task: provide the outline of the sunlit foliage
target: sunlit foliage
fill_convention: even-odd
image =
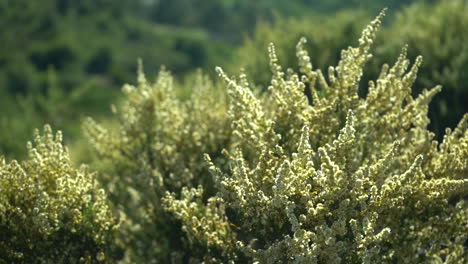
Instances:
[[[4,158],[0,158],[0,263],[83,263],[112,262],[112,240],[117,224],[109,208],[105,192],[98,184],[95,173],[90,172],[88,168],[83,166],[76,170],[71,164],[67,150],[62,144],[62,136],[59,131],[55,136],[49,126],[45,126],[43,135],[36,130],[34,144],[28,143],[29,158],[22,162],[6,162]]]
[[[434,133],[428,130],[428,103],[442,89],[439,85],[413,97],[412,90],[422,58],[418,57],[411,64],[407,57],[407,47],[403,48],[393,66],[384,65],[377,80],[369,82],[367,96],[359,96],[359,89],[366,63],[372,58],[371,48],[382,19],[382,12],[363,32],[357,46],[344,49],[337,65],[329,67],[326,75],[313,67],[303,38],[297,43],[298,72],[281,68],[273,43],[268,47],[272,77],[267,92],[259,93],[249,85],[248,74],[242,74],[237,78],[229,77],[218,67],[218,72],[227,87],[227,96],[201,76],[193,83],[194,93],[188,101],[177,98],[171,74],[162,70],[155,83],[148,82],[140,70],[138,86],[124,86],[126,99],[123,105],[115,108],[117,127],[106,128],[91,120],[86,121],[85,129],[95,149],[112,167],[103,179],[110,192],[114,205],[120,209],[124,224],[119,241],[127,250],[124,262],[159,261],[178,263],[251,263],[406,263],[462,263],[467,260],[466,241],[468,210],[466,199],[468,192],[468,115],[464,116],[455,130],[448,130],[441,144],[434,140]]]

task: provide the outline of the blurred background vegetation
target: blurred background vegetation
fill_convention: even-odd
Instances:
[[[110,112],[110,105],[118,102],[122,84],[136,81],[137,58],[143,59],[147,76],[154,76],[162,64],[182,80],[200,68],[211,76],[215,65],[223,66],[231,74],[238,74],[243,67],[251,80],[261,89],[269,85],[267,44],[274,41],[282,66],[293,67],[296,63],[295,54],[291,52],[301,36],[307,37],[309,50],[315,67],[327,72],[327,66],[337,64],[341,49],[355,43],[364,26],[384,7],[389,7],[388,15],[374,50],[375,58],[368,66],[368,73],[362,82],[364,95],[367,80],[376,79],[382,63],[393,63],[404,44],[409,44],[409,56],[413,59],[420,54],[425,58],[414,92],[440,84],[444,86],[443,92],[437,96],[431,106],[431,129],[440,137],[446,127],[454,127],[468,107],[468,7],[464,0],[439,1],[384,0],[326,0],[104,0],[0,0],[0,100],[0,153],[10,158],[23,158],[26,150],[24,143],[31,137],[33,129],[47,123],[64,132],[67,143],[80,142],[80,125],[82,117],[89,116],[105,119]]]

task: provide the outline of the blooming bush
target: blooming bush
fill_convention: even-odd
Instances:
[[[364,66],[372,57],[370,51],[383,16],[382,12],[363,32],[358,46],[345,49],[337,66],[328,68],[327,76],[313,67],[305,47],[307,40],[301,39],[297,46],[299,72],[282,70],[273,45],[269,46],[270,64],[273,76],[267,91],[263,93],[253,90],[245,73],[236,78],[229,77],[218,67],[218,73],[227,85],[227,95],[200,75],[194,83],[190,100],[179,99],[175,91],[177,86],[168,72],[161,71],[155,83],[148,82],[140,70],[138,87],[126,85],[123,90],[127,100],[119,107],[114,107],[116,123],[115,127],[106,127],[90,119],[83,125],[92,144],[103,160],[111,164],[103,179],[114,205],[119,209],[123,223],[119,238],[119,244],[127,249],[124,262],[207,263],[463,263],[468,260],[467,242],[468,222],[468,115],[464,116],[455,130],[447,129],[443,142],[434,141],[434,133],[428,130],[428,103],[441,88],[437,86],[414,97],[411,90],[423,58],[419,57],[411,65],[404,48],[392,67],[384,65],[377,80],[369,82],[367,96],[359,97],[358,92]]]
[[[45,125],[43,136],[36,132],[34,144],[28,144],[29,159],[22,162],[13,161],[7,162],[4,158],[0,158],[0,263],[105,263],[112,262],[112,237],[117,224],[109,208],[104,190],[100,188],[93,174],[84,166],[78,169],[72,167],[67,150],[62,144],[62,136],[60,131],[54,136],[50,127]]]
[[[298,43],[297,52],[301,73],[283,72],[278,63],[273,44],[269,50],[273,77],[267,94],[261,97],[255,96],[242,78],[238,81],[228,77],[218,68],[219,73],[228,84],[230,97],[229,114],[232,121],[233,146],[227,155],[232,169],[224,170],[219,168],[206,156],[219,193],[203,201],[203,187],[183,189],[181,195],[171,193],[163,200],[166,208],[182,221],[184,230],[193,246],[203,245],[208,248],[202,257],[213,262],[304,263],[461,263],[467,262],[468,207],[466,201],[468,190],[468,114],[453,132],[449,128],[442,143],[433,140],[434,134],[426,129],[429,122],[427,115],[429,101],[440,89],[439,85],[413,98],[410,91],[422,60],[419,56],[411,67],[404,48],[393,67],[384,66],[378,80],[369,83],[369,94],[364,98],[358,97],[358,87],[364,64],[371,58],[370,50],[374,35],[381,22],[382,13],[364,31],[357,47],[344,50],[338,65],[329,69],[328,80],[318,71],[314,71],[304,47],[305,38]],[[310,99],[303,93],[307,86],[311,90]]]
[[[392,58],[397,57],[403,45],[408,44],[408,58],[414,60],[421,54],[424,58],[424,62],[419,69],[418,77],[413,86],[413,97],[434,84],[441,84],[445,88],[431,101],[429,114],[430,120],[429,129],[435,133],[438,140],[442,140],[445,128],[449,127],[454,128],[460,119],[468,110],[468,77],[465,73],[468,69],[468,51],[466,43],[468,39],[468,33],[466,29],[468,25],[468,3],[464,0],[452,0],[433,3],[416,2],[394,13],[394,17],[383,27],[382,32],[375,40],[376,44],[375,57],[364,68],[364,73],[360,87],[360,96],[364,96],[367,91],[367,81],[376,79],[383,64],[390,63]],[[278,56],[282,62],[282,66],[298,70],[294,53],[290,52],[301,36],[306,37],[309,44],[304,48],[310,53],[315,69],[326,71],[328,66],[336,64],[339,60],[341,50],[354,42],[358,36],[362,27],[369,19],[369,14],[358,10],[348,10],[336,13],[332,20],[327,16],[318,16],[290,19],[277,19],[276,23],[258,25],[252,37],[247,39],[237,51],[236,58],[227,69],[235,73],[240,67],[244,68],[255,85],[267,86],[269,82],[268,59],[257,51],[266,49],[269,42],[274,42]]]
[[[184,187],[205,184],[209,190],[212,185],[212,179],[203,160],[203,153],[210,153],[214,158],[218,157],[229,139],[228,120],[226,116],[226,106],[225,97],[217,87],[200,74],[194,80],[194,86],[189,88],[192,92],[188,100],[179,99],[176,92],[182,89],[180,85],[174,82],[172,76],[165,70],[161,71],[155,83],[149,83],[140,69],[138,87],[127,85],[123,88],[126,101],[119,107],[113,107],[118,119],[114,129],[106,128],[90,118],[84,125],[84,129],[103,162],[110,164],[103,180],[114,204],[121,211],[123,220],[120,239],[121,246],[128,248],[125,261],[132,263],[145,263],[157,261],[165,263],[182,261],[187,254],[181,226],[172,215],[163,209],[161,200],[166,191],[179,192]]]
[[[468,48],[465,44],[468,40],[468,15],[468,2],[461,0],[453,0],[451,1],[439,1],[434,5],[416,3],[398,13],[394,22],[389,29],[382,34],[382,42],[386,44],[376,51],[377,56],[381,59],[395,56],[399,46],[406,42],[409,46],[408,57],[414,58],[421,54],[426,59],[421,67],[415,84],[414,92],[420,92],[424,87],[429,87],[434,83],[440,83],[445,89],[431,102],[429,116],[431,120],[430,129],[438,135],[438,140],[442,138],[445,127],[454,127],[458,122],[461,116],[468,111],[468,77],[465,73],[468,69]]]

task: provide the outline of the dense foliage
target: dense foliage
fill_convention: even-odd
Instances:
[[[425,59],[415,84],[415,92],[419,92],[424,88],[430,87],[434,83],[441,83],[444,88],[430,105],[429,115],[431,119],[430,129],[441,137],[446,127],[454,127],[463,114],[468,112],[468,76],[466,72],[468,68],[468,33],[466,29],[468,25],[468,2],[463,0],[453,0],[449,1],[440,1],[435,5],[431,5],[420,3],[411,6],[398,13],[392,26],[382,34],[382,42],[386,44],[376,51],[378,57],[382,59],[395,56],[399,47],[405,43],[409,46],[408,57],[413,59],[421,54]]]
[[[43,136],[36,131],[34,145],[29,142],[28,147],[29,158],[22,162],[6,162],[4,158],[0,158],[0,263],[85,263],[108,262],[112,260],[112,236],[117,225],[108,204],[104,190],[100,188],[95,175],[84,166],[77,169],[72,166],[67,150],[62,144],[62,136],[60,131],[54,136],[49,126],[45,126]]]
[[[85,128],[95,150],[112,166],[104,180],[112,195],[113,202],[121,211],[126,226],[121,230],[120,243],[127,246],[124,262],[225,263],[249,262],[268,263],[419,263],[424,262],[447,263],[464,263],[467,259],[468,207],[466,203],[468,192],[468,115],[464,116],[455,130],[448,129],[442,143],[434,141],[434,133],[428,130],[428,103],[441,88],[437,86],[414,97],[411,90],[423,58],[419,57],[410,65],[405,47],[392,67],[384,65],[378,79],[369,83],[367,96],[361,98],[358,93],[364,66],[371,57],[370,50],[382,18],[382,14],[363,31],[358,47],[344,49],[337,67],[329,67],[327,78],[318,70],[314,70],[302,38],[297,46],[300,72],[282,70],[274,46],[269,45],[270,65],[273,75],[267,92],[258,94],[252,89],[245,74],[234,80],[218,70],[228,87],[227,102],[215,87],[201,77],[195,82],[193,97],[186,101],[177,98],[173,91],[174,84],[170,75],[163,70],[154,84],[149,83],[140,73],[138,87],[124,86],[125,103],[116,111],[118,124],[115,128],[106,128],[92,120],[86,121]],[[206,164],[201,161],[204,152]],[[207,174],[209,168],[213,181]]]
[[[413,60],[420,55],[427,58],[421,66],[420,74],[414,86],[414,95],[429,87],[434,83],[441,83],[444,88],[431,104],[429,116],[431,120],[430,130],[435,132],[438,140],[442,140],[444,129],[448,127],[454,128],[464,113],[468,111],[468,98],[467,75],[463,73],[468,67],[468,58],[465,44],[468,37],[466,27],[468,19],[467,13],[468,3],[464,0],[455,0],[451,1],[438,1],[431,5],[421,2],[402,9],[383,29],[383,33],[375,40],[378,44],[376,51],[377,56],[365,69],[364,80],[361,85],[360,95],[364,96],[367,91],[367,81],[377,78],[382,65],[390,62],[389,59],[397,56],[402,46],[408,44],[408,57]],[[336,14],[333,20],[326,17],[309,17],[284,20],[280,18],[274,23],[264,23],[258,25],[252,38],[248,38],[242,46],[238,49],[236,57],[241,59],[235,61],[228,67],[230,71],[236,72],[241,68],[245,69],[253,83],[264,87],[268,85],[269,77],[266,70],[269,66],[267,58],[257,51],[266,49],[269,42],[275,42],[277,49],[278,57],[282,60],[285,67],[297,69],[294,64],[295,56],[290,51],[302,36],[307,37],[309,44],[307,48],[313,59],[316,68],[326,72],[329,65],[333,65],[338,62],[341,50],[354,41],[358,34],[361,27],[365,24],[369,17],[367,13],[354,10],[347,10]]]
[[[222,149],[227,143],[229,132],[228,120],[225,115],[226,104],[221,92],[205,77],[198,75],[194,81],[190,98],[183,100],[176,98],[176,85],[170,73],[162,70],[155,83],[148,82],[140,71],[138,87],[128,85],[124,86],[125,101],[121,107],[113,109],[116,115],[117,123],[112,129],[107,129],[90,119],[85,124],[84,129],[91,139],[92,144],[100,155],[99,158],[111,165],[106,172],[104,181],[110,193],[110,198],[121,212],[124,220],[121,230],[120,244],[128,248],[126,259],[129,263],[145,263],[157,260],[162,263],[169,263],[171,259],[177,262],[185,258],[183,234],[175,219],[163,209],[161,200],[166,191],[179,192],[182,187],[193,186],[203,183],[210,187],[212,180],[203,161],[203,153],[209,153],[215,157],[219,156]]]
[[[144,58],[146,68],[150,72],[156,72],[160,65],[165,65],[180,78],[200,67],[211,69],[206,73],[214,75],[214,65],[236,64],[232,72],[237,72],[239,63],[234,47],[240,44],[243,37],[251,34],[259,21],[277,21],[277,25],[292,17],[318,17],[311,20],[320,24],[325,20],[323,15],[347,8],[365,8],[369,10],[379,10],[385,6],[391,7],[393,11],[414,1],[335,1],[301,0],[288,1],[276,0],[259,1],[241,0],[115,0],[85,0],[81,1],[57,0],[30,1],[26,0],[0,0],[0,25],[5,29],[0,36],[2,47],[0,51],[0,112],[5,113],[0,119],[0,128],[11,132],[15,137],[4,135],[0,136],[0,151],[10,158],[23,158],[26,154],[22,145],[31,135],[32,129],[46,123],[64,131],[67,141],[80,142],[79,119],[86,115],[100,116],[109,114],[108,104],[116,98],[116,87],[124,83],[133,82],[137,57]],[[312,29],[318,36],[323,36],[327,41],[310,45],[324,51],[323,58],[337,61],[340,49],[354,38],[354,34],[345,33],[347,27],[339,22],[330,30],[343,30],[343,34],[334,34],[324,26]],[[259,71],[252,67],[251,78],[261,74],[264,81],[269,81],[266,73],[267,63],[264,56],[252,55],[244,56],[246,63],[256,57],[263,60]],[[55,107],[56,97],[50,94],[50,72],[55,72],[54,88],[61,97],[59,106]],[[356,33],[364,21],[359,14],[358,22],[350,30]],[[288,41],[288,50],[294,45],[300,35],[295,34],[292,41]],[[332,52],[326,52],[321,43],[327,43],[334,47]],[[279,56],[283,53],[281,38],[277,39]],[[301,31],[307,34],[309,26],[303,23]],[[323,59],[317,57],[316,62],[321,68]],[[319,38],[309,37],[311,44]],[[349,36],[340,41],[340,35]],[[43,101],[48,102],[45,110]],[[261,49],[267,47],[264,41]],[[285,66],[291,61],[285,60]],[[334,24],[326,21],[327,25]]]
[[[468,67],[465,45],[466,1],[454,0],[429,7],[421,3],[406,9],[376,35],[382,23],[384,11],[368,25],[368,12],[343,10],[331,20],[318,16],[297,21],[283,16],[305,13],[307,4],[316,3],[316,11],[337,11],[337,1],[253,1],[243,0],[169,1],[47,0],[40,4],[8,0],[0,3],[0,24],[21,29],[2,34],[6,49],[0,51],[0,124],[0,151],[7,155],[0,158],[0,263],[385,263],[468,263],[468,117],[463,99],[466,95],[464,69]],[[165,61],[181,78],[177,79],[163,66],[154,81],[147,80],[140,60],[136,85],[124,85],[118,101],[112,87],[129,79],[135,57],[142,56],[151,72]],[[285,6],[273,23],[258,24],[254,38],[249,40],[228,63],[225,43],[235,43],[242,34],[239,29],[252,29],[258,19],[271,19],[273,15],[273,7]],[[67,132],[65,139],[46,125],[42,134],[36,130],[33,144],[29,143],[22,162],[11,158],[23,154],[18,149],[33,128],[47,122]],[[229,72],[240,72],[237,78],[217,67],[219,82],[199,72],[191,72],[194,66],[206,66],[217,61],[226,64]],[[441,133],[441,126],[451,125],[455,117],[459,123]],[[76,146],[72,157],[62,142]],[[85,114],[94,117],[85,119],[80,132],[78,120]],[[151,43],[158,42],[157,53],[150,56]],[[91,172],[86,165],[76,166],[86,160],[98,173]],[[381,1],[371,1],[368,10],[378,7]],[[398,7],[407,1],[386,1]],[[450,29],[435,23],[443,18]],[[434,20],[425,17],[421,10],[433,14]],[[439,81],[449,92],[438,86],[427,90]],[[265,46],[269,56],[259,56]],[[437,108],[430,108],[434,97]]]
[[[218,192],[203,205],[201,197],[203,187],[183,189],[180,200],[172,193],[164,200],[166,207],[180,219],[193,245],[204,244],[212,248],[204,253],[204,257],[221,262],[245,259],[262,263],[421,263],[426,262],[463,263],[467,261],[466,240],[468,208],[463,196],[468,194],[468,115],[464,116],[454,133],[449,130],[440,146],[426,127],[429,122],[427,115],[429,101],[441,88],[437,86],[413,99],[410,92],[422,59],[417,59],[410,70],[405,48],[392,68],[384,67],[378,81],[370,83],[368,95],[363,99],[358,96],[358,86],[364,64],[370,57],[369,50],[381,19],[381,15],[364,30],[358,47],[344,50],[339,64],[329,70],[328,82],[317,71],[313,71],[310,59],[303,47],[305,40],[299,41],[297,54],[302,75],[290,71],[286,74],[277,63],[274,47],[270,45],[270,58],[273,75],[266,102],[254,96],[245,83],[235,81],[220,73],[228,83],[231,96],[230,116],[233,121],[233,134],[239,143],[231,152],[231,170],[223,171],[210,162]],[[306,86],[310,86],[312,102],[303,94]]]

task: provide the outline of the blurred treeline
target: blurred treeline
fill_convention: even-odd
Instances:
[[[152,76],[163,65],[182,79],[200,67],[208,74],[212,75],[215,64],[229,69],[235,75],[242,66],[256,85],[267,86],[264,68],[269,66],[266,50],[268,42],[276,42],[281,64],[294,66],[295,54],[286,54],[302,35],[308,38],[312,61],[326,72],[326,66],[333,65],[338,61],[340,50],[356,39],[363,26],[384,7],[390,7],[389,14],[375,52],[379,64],[370,64],[371,80],[378,72],[382,62],[393,63],[403,44],[408,43],[411,58],[422,53],[426,60],[417,89],[443,83],[447,99],[434,103],[433,123],[437,123],[433,129],[437,132],[446,126],[452,126],[466,110],[467,78],[468,65],[466,7],[446,5],[433,13],[434,0],[420,3],[410,0],[373,1],[305,0],[130,0],[0,0],[0,130],[0,152],[10,158],[22,158],[25,152],[24,142],[30,138],[33,129],[47,123],[63,131],[68,142],[79,138],[81,118],[88,115],[104,118],[110,111],[109,104],[118,103],[119,89],[124,83],[133,82],[137,66],[137,58],[142,58],[148,76]]]

